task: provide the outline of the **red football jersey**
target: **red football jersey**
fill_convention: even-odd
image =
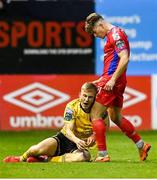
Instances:
[[[118,65],[119,61],[118,53],[123,50],[125,49],[128,50],[129,55],[130,53],[130,49],[128,40],[127,36],[123,30],[121,28],[117,27],[113,27],[108,33],[106,37],[106,43],[104,47],[104,68],[103,77],[105,77],[105,79],[109,79],[115,71]],[[126,71],[119,77],[118,81],[126,81]]]

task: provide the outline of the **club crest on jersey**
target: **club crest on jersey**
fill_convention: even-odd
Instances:
[[[66,109],[66,110],[65,114],[64,119],[68,121],[72,120],[73,111],[70,109]]]
[[[120,40],[116,42],[116,45],[118,49],[123,49],[123,48],[125,45],[123,41],[121,40]]]

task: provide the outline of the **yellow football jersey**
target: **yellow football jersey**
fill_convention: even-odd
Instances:
[[[92,124],[90,118],[90,114],[84,112],[80,105],[80,100],[78,99],[76,99],[68,103],[65,109],[64,116],[64,121],[67,122],[74,121],[75,129],[74,127],[73,133],[79,138],[84,140],[88,138],[92,133]],[[64,134],[66,134],[66,131],[64,127],[63,127],[61,131]]]

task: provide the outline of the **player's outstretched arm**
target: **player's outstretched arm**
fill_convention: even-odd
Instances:
[[[70,121],[70,122],[65,123],[64,127],[65,126],[66,133],[65,136],[69,139],[75,143],[76,143],[77,146],[79,150],[82,150],[86,148],[86,142],[82,140],[75,136],[74,132],[73,134],[74,125],[74,121]]]

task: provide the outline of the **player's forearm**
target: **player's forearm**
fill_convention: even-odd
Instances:
[[[95,84],[100,82],[102,78],[101,76],[100,78],[93,81],[91,82]]]
[[[76,144],[77,148],[80,150],[82,150],[86,148],[86,142],[76,137],[73,132],[69,129],[68,128],[67,135],[66,137]]]
[[[66,132],[66,137],[70,140],[75,143],[77,143],[78,139],[70,129],[69,128]]]

